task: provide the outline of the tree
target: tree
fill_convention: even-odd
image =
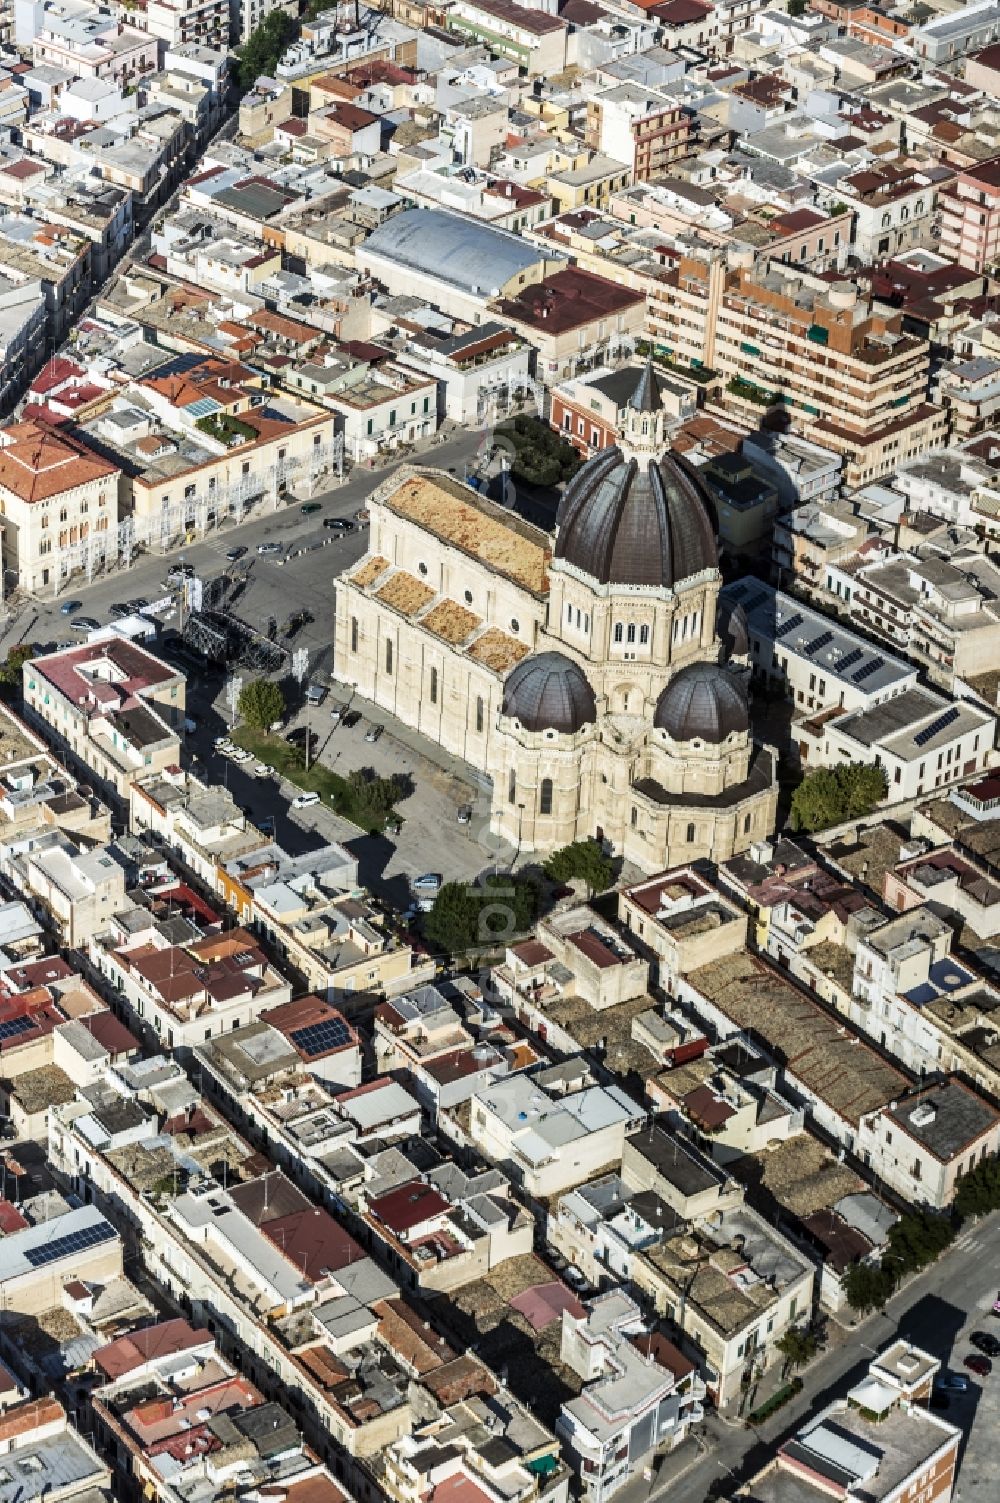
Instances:
[[[277,64],[285,50],[299,35],[299,23],[280,9],[271,11],[255,29],[242,47],[238,49],[240,86],[245,91],[249,91],[260,76],[273,76]]]
[[[775,1344],[784,1357],[784,1374],[804,1366],[816,1355],[818,1344],[815,1336],[807,1327],[788,1327]]]
[[[960,1218],[983,1216],[1000,1207],[1000,1158],[992,1156],[983,1160],[972,1170],[959,1180],[954,1201],[954,1209]]]
[[[841,763],[832,768],[820,768],[804,777],[792,796],[791,807],[791,825],[793,830],[818,831],[853,818],[864,817],[872,813],[887,792],[887,783],[883,769],[875,764]]]
[[[283,693],[277,684],[267,679],[258,678],[244,685],[238,698],[238,713],[248,726],[261,731],[266,730],[275,722],[283,718],[286,706]]]
[[[21,643],[10,648],[5,660],[0,666],[0,687],[7,688],[16,688],[21,684],[23,664],[37,655],[39,651],[37,644]]]
[[[596,840],[588,838],[574,842],[553,852],[544,865],[545,872],[554,882],[564,883],[579,879],[586,883],[589,894],[600,893],[610,886],[614,876],[614,864]]]
[[[408,795],[411,790],[410,782],[406,774],[394,774],[387,778],[379,777],[371,767],[355,768],[348,775],[348,782],[358,811],[364,822],[383,824],[397,802]]]
[[[843,1277],[843,1286],[849,1302],[856,1311],[863,1313],[882,1307],[895,1291],[896,1280],[893,1275],[878,1264],[858,1262],[849,1266]]]
[[[787,0],[787,12],[791,18],[802,16],[807,8],[807,0]]]
[[[450,954],[460,954],[479,947],[494,947],[529,929],[537,914],[538,890],[535,882],[520,876],[499,874],[486,878],[482,885],[449,883],[442,887],[425,922],[425,933],[436,947]]]
[[[497,427],[496,436],[498,442],[512,451],[511,471],[515,479],[519,478],[530,484],[549,487],[569,478],[580,465],[580,456],[571,444],[542,420],[524,415],[519,415]]]

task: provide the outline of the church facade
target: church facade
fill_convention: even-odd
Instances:
[[[720,580],[710,502],[694,470],[664,450],[663,407],[651,367],[637,378],[615,446],[583,464],[567,488],[558,511],[555,539],[449,477],[432,470],[402,467],[369,498],[369,552],[337,582],[335,675],[385,710],[490,776],[492,827],[521,849],[545,853],[584,836],[595,836],[646,872],[702,857],[724,860],[773,832],[777,800],[777,753],[750,738],[746,621],[718,611]]]

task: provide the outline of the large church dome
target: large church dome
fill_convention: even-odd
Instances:
[[[742,682],[720,666],[710,663],[697,663],[684,668],[671,679],[660,695],[654,714],[654,726],[668,733],[674,741],[685,742],[697,739],[717,745],[733,732],[746,733],[749,728],[749,709]]]
[[[596,722],[597,714],[595,695],[583,671],[567,657],[557,651],[547,651],[527,657],[511,672],[504,685],[501,714],[519,721],[527,731],[552,730],[573,735],[586,724]]]
[[[627,458],[617,446],[599,452],[582,466],[567,487],[558,510],[555,555],[601,583],[667,587],[717,566],[718,554],[711,500],[696,472],[680,458],[668,452],[657,458]]]

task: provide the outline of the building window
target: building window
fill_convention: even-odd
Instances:
[[[358,649],[358,621],[356,617],[351,617],[351,649],[352,653],[356,653]]]
[[[622,623],[618,622],[614,626],[613,640],[615,644],[622,644],[624,633]]]
[[[432,667],[430,671],[430,702],[436,705],[438,696],[438,671],[436,667]]]
[[[551,814],[552,808],[552,800],[553,786],[551,778],[543,778],[540,783],[539,804],[539,811],[540,815],[547,815]]]
[[[476,732],[481,733],[484,728],[484,702],[482,696],[477,696],[476,703]]]
[[[650,629],[648,624],[644,624],[640,627],[639,640],[641,645],[648,645],[650,636]]]
[[[638,810],[634,805],[631,809],[630,822],[632,828],[636,828],[638,820]]]
[[[745,815],[743,823],[743,830],[744,834],[749,833],[751,826],[751,816],[749,813]]]
[[[692,822],[687,825],[686,837],[687,843],[690,844],[694,843],[696,836],[696,827]]]
[[[516,800],[516,794],[517,790],[515,769],[511,768],[509,775],[508,790],[508,799],[510,804],[514,804]]]
[[[387,674],[391,674],[393,667],[393,644],[391,639],[387,639],[385,645],[385,670]]]

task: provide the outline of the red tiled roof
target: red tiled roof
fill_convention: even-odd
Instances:
[[[318,1283],[327,1275],[364,1258],[364,1251],[351,1235],[324,1208],[311,1207],[262,1222],[260,1229],[273,1245],[313,1283]]]
[[[89,1015],[80,1020],[84,1026],[101,1046],[113,1057],[136,1052],[141,1048],[139,1042],[124,1024],[119,1021],[108,1008]]]
[[[120,468],[88,448],[81,441],[38,421],[12,424],[0,432],[0,488],[26,502],[33,503],[45,500],[93,481],[117,476]]]
[[[93,1352],[93,1360],[112,1382],[148,1362],[176,1354],[214,1341],[208,1329],[192,1327],[186,1319],[174,1318],[137,1330],[116,1339]]]
[[[451,1203],[433,1187],[421,1181],[414,1180],[369,1201],[368,1206],[369,1213],[396,1235],[400,1236],[415,1226],[445,1214],[451,1207]]]

